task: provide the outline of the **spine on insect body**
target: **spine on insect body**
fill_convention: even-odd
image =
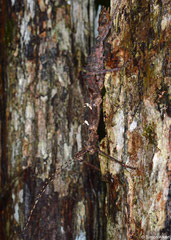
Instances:
[[[98,138],[97,132],[100,118],[100,107],[102,100],[101,91],[104,85],[104,72],[103,74],[104,68],[104,42],[109,32],[111,25],[110,17],[109,12],[106,8],[103,8],[100,14],[99,19],[99,27],[98,29],[99,35],[96,39],[96,45],[92,48],[91,53],[87,61],[87,65],[85,69],[87,73],[83,75],[83,79],[86,91],[85,96],[85,115],[84,122],[87,126],[87,130],[88,140],[86,146],[89,150],[90,154],[92,154],[96,151],[95,148],[97,144]]]
[[[105,59],[104,54],[104,43],[106,40],[112,26],[113,19],[115,18],[120,4],[120,0],[119,0],[114,13],[111,21],[110,17],[109,10],[103,7],[99,17],[99,25],[98,30],[99,34],[97,38],[96,37],[96,42],[95,46],[91,49],[91,53],[88,58],[87,63],[85,70],[86,73],[83,76],[83,80],[85,87],[85,111],[84,124],[87,125],[87,133],[88,139],[85,147],[87,148],[90,154],[94,154],[97,149],[98,136],[97,132],[99,124],[100,118],[100,107],[102,102],[102,98],[101,91],[104,86],[104,75],[108,70],[105,69],[105,65],[104,63]],[[119,71],[119,67],[114,69],[110,69],[109,71]]]

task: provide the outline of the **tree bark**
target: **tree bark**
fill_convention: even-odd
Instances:
[[[1,53],[0,62],[0,125],[1,143],[0,147],[1,159],[1,218],[1,239],[62,239],[73,240],[150,239],[168,239],[171,233],[170,198],[169,186],[171,177],[170,150],[170,137],[171,114],[170,105],[169,38],[169,12],[170,2],[165,0],[153,1],[145,1],[121,0],[116,17],[112,18],[118,1],[111,0],[111,11],[112,27],[107,37],[104,41],[104,57],[106,69],[120,68],[119,72],[106,72],[104,80],[102,112],[98,131],[101,151],[136,169],[125,168],[108,158],[100,155],[86,156],[82,162],[89,161],[89,165],[81,164],[72,157],[84,146],[87,136],[83,125],[85,84],[82,79],[80,73],[90,52],[90,48],[94,42],[94,0],[55,1],[51,0],[27,1],[10,1],[0,0],[1,15],[0,20],[0,47]],[[55,177],[49,182],[54,173]]]
[[[104,118],[106,131],[106,136],[101,142],[101,150],[131,166],[136,167],[137,170],[124,169],[120,165],[101,156],[101,168],[104,176],[109,172],[113,179],[108,183],[107,192],[108,196],[107,229],[107,239],[170,239],[171,229],[171,211],[169,186],[171,174],[170,147],[170,128],[171,124],[170,91],[169,48],[170,20],[169,15],[170,1],[127,1],[123,0],[120,5],[117,16],[113,21],[113,27],[106,43],[111,47],[106,63],[106,68],[112,69],[118,66],[122,66],[127,65],[123,69],[116,73],[107,73],[105,79],[105,93],[103,103]],[[116,1],[112,1],[112,5],[111,13],[114,12]]]
[[[83,101],[82,84],[80,76],[80,71],[86,63],[86,59],[90,51],[90,45],[93,41],[93,34],[94,5],[93,0],[69,1],[10,1],[7,6],[5,1],[1,0],[1,8],[3,12],[1,30],[4,41],[1,42],[1,49],[5,53],[1,59],[1,90],[2,94],[1,143],[1,176],[3,192],[7,191],[2,197],[2,205],[3,239],[96,239],[102,239],[104,234],[101,220],[97,219],[99,202],[104,200],[98,176],[94,171],[81,169],[79,164],[71,158],[81,149],[85,133],[82,127],[84,106]],[[62,165],[64,170],[56,175],[52,183],[48,185],[44,192],[40,194],[46,181]],[[99,199],[96,197],[99,192]]]

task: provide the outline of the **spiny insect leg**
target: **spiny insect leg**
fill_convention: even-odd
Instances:
[[[59,173],[60,171],[60,169],[58,168],[56,169],[58,170],[50,176],[49,177],[47,180],[44,184],[37,197],[32,208],[30,212],[30,214],[24,227],[23,232],[25,232],[29,224],[32,217],[33,213],[37,206],[39,201],[46,189],[46,188],[50,183],[51,182],[52,182],[55,176],[55,174],[56,172]]]
[[[98,150],[99,154],[106,157],[112,161],[113,161],[121,165],[126,168],[133,169],[131,170],[136,170],[137,168],[127,165],[124,163],[120,161],[113,157],[112,157],[99,149]]]

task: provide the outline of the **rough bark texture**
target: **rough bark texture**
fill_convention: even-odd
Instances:
[[[84,0],[80,1],[31,1],[19,1],[12,0],[3,10],[4,18],[2,27],[4,41],[1,46],[1,50],[6,49],[1,64],[6,75],[1,74],[1,81],[6,84],[2,88],[2,106],[4,117],[2,121],[2,148],[5,143],[9,150],[2,150],[1,166],[4,165],[5,169],[1,169],[1,177],[4,181],[2,185],[15,178],[15,188],[10,189],[11,184],[8,185],[8,200],[6,208],[4,206],[2,216],[4,224],[3,239],[12,239],[102,239],[104,235],[101,219],[98,206],[104,199],[98,178],[98,174],[90,170],[80,170],[80,166],[72,160],[67,164],[65,171],[55,177],[53,184],[49,184],[36,207],[25,231],[23,229],[29,218],[30,212],[46,179],[60,165],[64,165],[76,152],[82,148],[82,137],[84,133],[82,129],[82,116],[84,111],[80,77],[80,71],[85,64],[89,52],[90,44],[93,40],[93,1]],[[21,179],[16,180],[15,176],[23,175]],[[7,2],[1,1],[3,7]],[[2,203],[6,201],[4,196]]]
[[[127,65],[116,73],[107,73],[105,77],[105,86],[102,90],[103,98],[103,115],[101,119],[98,132],[101,138],[106,133],[100,144],[101,150],[127,164],[137,168],[137,170],[126,169],[108,159],[99,156],[102,176],[94,169],[78,163],[71,157],[84,146],[84,139],[87,139],[82,123],[84,110],[82,85],[80,71],[86,62],[90,46],[93,42],[93,0],[54,1],[50,0],[13,0],[7,4],[6,0],[0,0],[1,13],[0,20],[0,45],[1,55],[0,73],[1,143],[0,147],[1,159],[1,188],[1,233],[2,239],[30,239],[105,240],[118,239],[122,240],[131,239],[167,239],[171,233],[171,208],[169,188],[171,165],[169,157],[170,149],[170,135],[171,115],[169,97],[170,93],[169,50],[169,16],[170,2],[165,0],[151,1],[144,0],[140,1],[122,0],[111,30],[104,44],[104,53],[107,69],[112,69],[119,66]],[[53,182],[49,184],[38,203],[29,222],[29,216],[45,180],[61,165],[66,166],[60,175],[56,174]],[[86,159],[98,168],[98,158],[97,154]],[[117,2],[111,0],[111,17]],[[28,226],[23,230],[28,221]]]
[[[106,63],[106,67],[111,68],[127,63],[127,67],[116,73],[112,73],[106,74],[105,83],[105,94],[103,103],[104,117],[106,129],[106,136],[101,142],[101,149],[111,155],[131,166],[137,167],[138,171],[130,170],[124,170],[119,164],[101,158],[101,168],[104,176],[109,172],[113,179],[108,184],[108,190],[107,235],[106,239],[170,239],[171,229],[171,206],[169,188],[171,173],[170,148],[170,140],[169,136],[170,132],[171,116],[170,101],[169,97],[170,91],[169,47],[170,21],[170,2],[165,0],[161,1],[127,1],[123,0],[121,4],[110,35],[106,44],[111,44],[111,50]],[[116,3],[112,0],[112,7],[111,12],[113,12]]]

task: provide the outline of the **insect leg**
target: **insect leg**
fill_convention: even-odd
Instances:
[[[137,168],[127,165],[120,161],[115,158],[108,155],[104,152],[99,149],[98,150],[99,154],[106,157],[112,161],[113,161],[121,165],[126,168],[129,168],[133,170],[136,170]]]

